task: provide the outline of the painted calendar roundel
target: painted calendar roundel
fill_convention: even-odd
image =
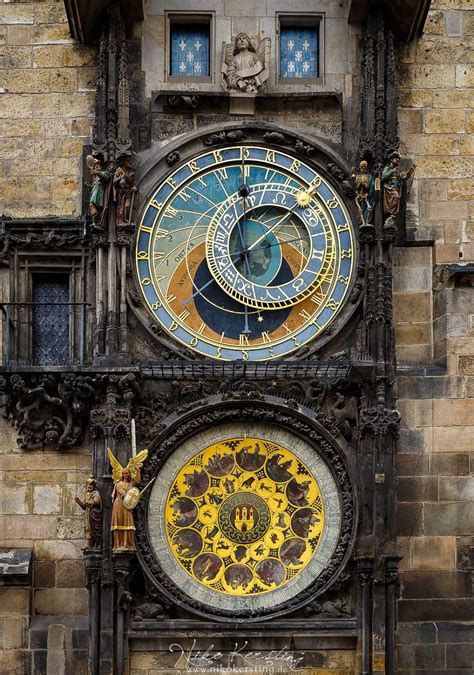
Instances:
[[[172,594],[177,593],[184,604],[209,615],[241,617],[282,613],[283,608],[311,595],[321,582],[336,571],[335,556],[340,558],[341,539],[345,518],[341,489],[327,458],[305,439],[288,429],[255,421],[242,424],[231,422],[219,424],[191,436],[177,447],[161,468],[151,490],[146,508],[147,536],[153,562],[151,569],[159,571],[160,581]]]
[[[204,151],[174,168],[168,177],[155,185],[143,210],[137,232],[135,254],[136,276],[147,308],[156,324],[181,344],[206,356],[220,360],[262,361],[284,356],[317,337],[341,312],[351,288],[356,264],[354,231],[350,216],[341,197],[329,181],[311,165],[287,151],[274,150],[261,145],[249,143]]]

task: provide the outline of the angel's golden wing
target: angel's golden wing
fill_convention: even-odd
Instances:
[[[149,453],[148,449],[144,449],[138,453],[135,457],[130,457],[127,467],[130,471],[132,478],[135,479],[138,469],[142,467],[144,462],[147,458]]]
[[[112,452],[110,448],[107,448],[107,451],[111,466],[112,466],[112,475],[114,483],[120,479],[122,475],[123,468],[119,461],[115,457]]]

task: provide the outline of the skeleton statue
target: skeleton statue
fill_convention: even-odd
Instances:
[[[264,91],[266,81],[269,75],[268,69],[270,53],[270,38],[252,40],[246,33],[240,33],[235,37],[234,44],[223,42],[221,71],[223,75],[223,87],[225,91],[252,94],[256,94]]]
[[[355,200],[359,215],[361,226],[366,226],[373,223],[373,217],[377,196],[377,191],[376,182],[374,176],[369,173],[367,161],[363,160],[359,164],[358,168],[353,167],[352,176],[356,193]]]

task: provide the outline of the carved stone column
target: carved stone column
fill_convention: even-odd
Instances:
[[[85,549],[84,553],[86,566],[86,584],[89,592],[89,666],[91,675],[100,675],[100,666],[99,662],[100,646],[100,588],[102,572],[102,553],[95,550]]]
[[[128,618],[129,609],[132,598],[129,588],[129,583],[132,566],[136,555],[132,552],[113,552],[113,564],[115,583],[116,637],[115,660],[115,675],[121,675],[128,670],[125,667],[128,660],[127,634]]]

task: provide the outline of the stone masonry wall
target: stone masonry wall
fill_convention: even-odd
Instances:
[[[96,50],[75,44],[70,36],[63,1],[51,2],[0,2],[0,178],[1,212],[5,215],[15,217],[40,217],[50,215],[81,215],[81,166],[82,146],[89,141],[93,110],[96,68]]]
[[[16,433],[6,419],[0,422],[0,454],[2,492],[0,520],[1,546],[9,548],[30,548],[33,552],[31,585],[22,587],[0,586],[0,673],[45,673],[48,628],[51,623],[63,623],[65,617],[72,617],[71,627],[85,626],[78,618],[88,614],[88,593],[85,584],[82,550],[85,544],[83,513],[74,500],[75,496],[83,494],[82,486],[90,472],[90,456],[87,450],[70,451],[66,453],[19,450],[16,441]],[[67,672],[86,673],[88,647],[81,632],[71,637],[71,645],[64,644],[63,651],[70,662]]]
[[[474,465],[474,299],[472,274],[456,274],[440,267],[448,263],[474,263],[474,7],[471,0],[433,0],[423,36],[404,49],[400,71],[400,121],[403,153],[413,159],[417,166],[409,205],[408,238],[416,246],[396,250],[394,283],[398,366],[400,374],[398,381],[399,406],[402,413],[402,430],[398,461],[399,483],[398,519],[402,560],[398,666],[400,675],[472,672],[474,659],[472,621],[474,614],[472,587],[474,514],[472,470]]]

